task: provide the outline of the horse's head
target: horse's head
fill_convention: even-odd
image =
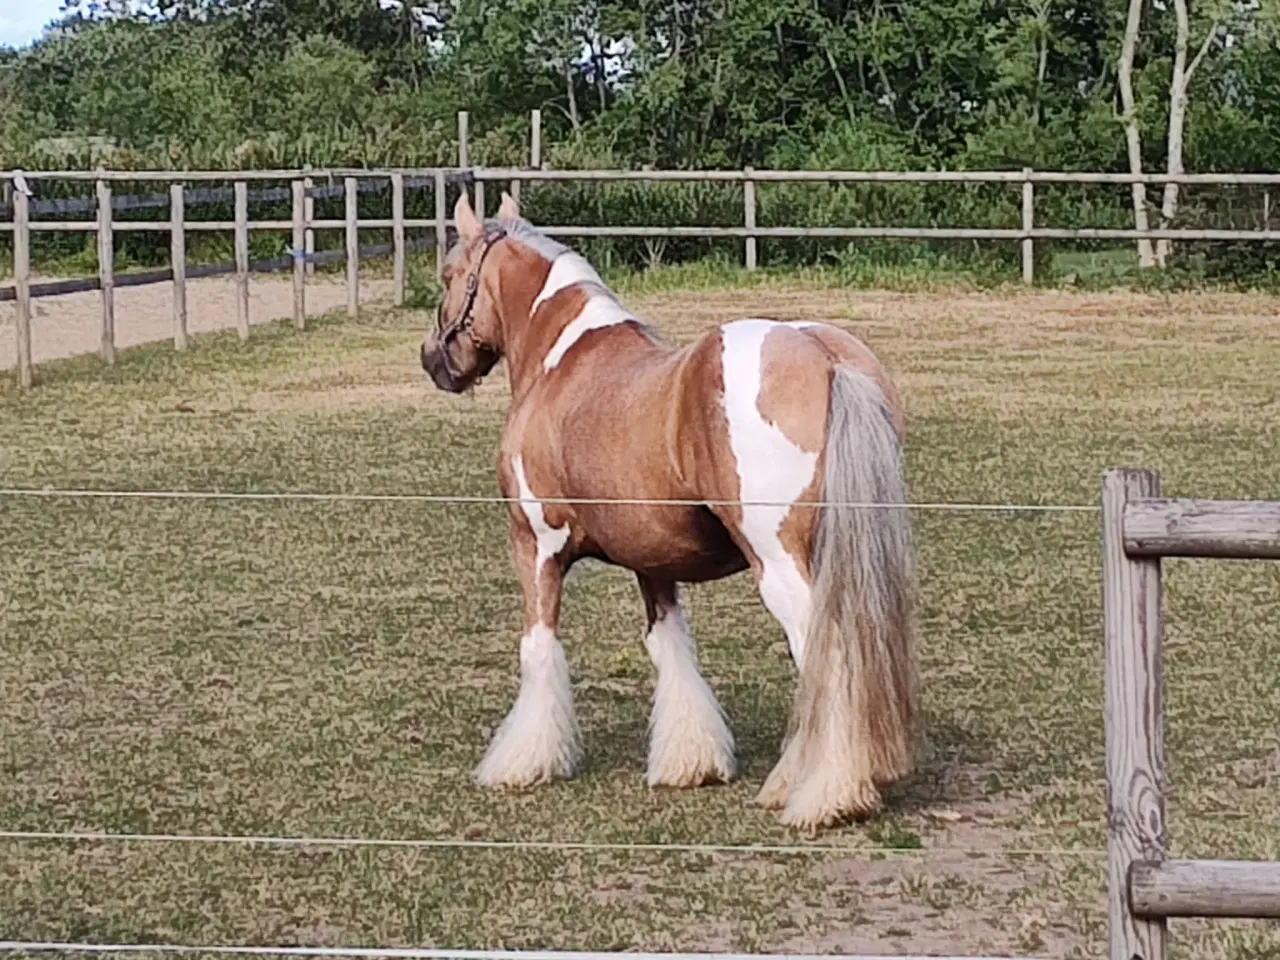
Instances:
[[[455,393],[462,393],[491,371],[501,357],[502,341],[499,309],[490,286],[485,283],[484,270],[491,248],[506,235],[501,230],[485,227],[476,216],[464,191],[457,202],[454,213],[459,239],[446,257],[442,274],[444,289],[438,309],[436,327],[422,344],[421,365],[439,388]],[[504,193],[499,220],[518,216],[518,207],[513,199]]]

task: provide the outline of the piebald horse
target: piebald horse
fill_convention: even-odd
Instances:
[[[781,755],[756,798],[788,824],[811,828],[868,816],[882,805],[880,789],[911,771],[917,719],[913,552],[906,510],[873,505],[905,503],[903,403],[888,373],[867,347],[848,333],[824,323],[742,319],[720,325],[680,350],[666,344],[623,305],[584,258],[533,228],[505,193],[496,220],[481,224],[464,193],[454,209],[459,239],[446,256],[437,325],[421,346],[421,365],[440,389],[462,393],[506,359],[512,399],[497,458],[500,489],[510,504],[512,549],[524,600],[520,691],[474,775],[481,786],[521,788],[577,776],[584,756],[565,654],[557,634],[563,580],[573,563],[589,557],[636,573],[649,623],[645,644],[657,673],[650,723],[647,779],[650,786],[689,787],[732,780],[737,774],[734,741],[721,707],[705,678],[681,606],[678,584],[716,580],[750,568],[764,604],[784,630],[800,678]]]

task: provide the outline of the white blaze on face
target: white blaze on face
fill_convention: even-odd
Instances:
[[[536,542],[536,561],[535,574],[539,574],[544,564],[555,558],[564,547],[570,537],[570,528],[568,524],[558,527],[553,527],[547,522],[543,505],[535,500],[524,471],[522,457],[517,456],[512,460],[513,471],[517,480],[521,508],[535,536]]]
[[[759,408],[763,374],[763,349],[768,334],[780,328],[799,326],[758,319],[745,319],[722,326],[724,401],[730,447],[737,463],[740,497],[742,501],[768,501],[779,506],[742,506],[742,532],[762,566],[760,590],[765,603],[782,624],[798,662],[808,619],[809,589],[794,559],[786,550],[778,533],[793,505],[813,481],[819,453],[802,450],[775,425],[766,421]]]
[[[591,330],[608,327],[635,321],[636,318],[612,297],[601,292],[591,297],[577,317],[572,320],[563,330],[544,359],[544,370],[550,371],[558,365],[565,355],[584,334]]]

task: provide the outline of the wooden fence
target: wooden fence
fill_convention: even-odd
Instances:
[[[446,189],[450,183],[473,184],[477,209],[487,210],[486,184],[507,184],[518,195],[522,182],[692,182],[742,185],[742,226],[590,226],[538,225],[549,235],[575,237],[691,237],[741,240],[746,269],[756,269],[759,238],[900,239],[962,239],[1018,242],[1021,252],[1022,280],[1034,283],[1034,246],[1037,239],[1148,239],[1273,242],[1280,239],[1280,230],[1199,229],[1055,228],[1035,225],[1036,184],[1155,184],[1280,186],[1280,174],[1186,174],[1180,175],[1014,171],[607,170],[543,170],[536,117],[529,168],[308,169],[241,171],[0,171],[10,197],[11,219],[0,222],[0,232],[13,233],[14,285],[8,298],[17,301],[18,379],[24,389],[32,383],[30,337],[31,298],[99,288],[102,302],[101,357],[109,365],[115,358],[114,290],[117,286],[173,282],[173,339],[177,349],[186,348],[186,279],[201,275],[235,273],[237,288],[237,324],[242,336],[249,336],[248,276],[257,270],[293,268],[293,320],[300,328],[305,322],[306,273],[318,261],[346,260],[348,312],[358,312],[359,258],[390,253],[394,260],[395,300],[403,302],[408,229],[431,228],[434,236],[415,245],[437,247],[437,273],[448,241]],[[1021,226],[1016,228],[853,226],[758,226],[756,185],[779,183],[1007,184],[1021,186]],[[30,234],[37,231],[97,233],[99,276],[95,279],[33,285],[30,281]],[[116,278],[113,271],[114,237],[123,231],[168,232],[171,238],[171,268]],[[31,182],[92,181],[95,197],[37,202],[36,212],[96,211],[96,220],[34,220]],[[197,269],[186,264],[185,235],[192,230],[234,233],[235,263]],[[252,230],[292,231],[290,256],[272,261],[249,261],[249,235]],[[185,184],[232,180],[233,221],[189,220],[185,211],[193,203],[227,200],[227,187],[189,190]],[[322,189],[313,184],[322,178],[340,184],[346,212],[343,220],[316,220],[311,206]],[[359,193],[389,186],[393,216],[379,219],[358,217]],[[431,187],[436,198],[433,218],[405,217],[405,187]],[[289,220],[249,220],[249,200],[280,200],[289,197],[293,213]],[[112,196],[117,182],[169,183],[169,193],[126,199]],[[170,221],[116,220],[115,210],[167,205]],[[321,255],[314,252],[314,230],[344,230],[345,249]],[[391,229],[392,243],[381,247],[360,247],[359,230]],[[460,119],[460,162],[468,161],[465,113]],[[288,182],[290,187],[250,191],[249,183]]]
[[[1110,960],[1167,960],[1167,919],[1181,917],[1280,919],[1280,861],[1167,860],[1163,694],[1162,557],[1187,557],[1280,559],[1280,502],[1175,500],[1161,498],[1159,474],[1145,470],[1111,470],[1103,477],[1104,590],[1106,649],[1106,740],[1109,842]]]

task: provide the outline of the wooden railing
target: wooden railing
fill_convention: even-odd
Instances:
[[[23,388],[31,384],[30,319],[32,298],[95,288],[102,293],[102,360],[114,363],[114,289],[118,286],[173,282],[173,340],[177,349],[186,348],[186,280],[200,274],[186,263],[186,233],[194,231],[233,232],[236,261],[224,268],[198,268],[205,273],[234,273],[237,286],[237,325],[242,336],[249,336],[248,277],[257,270],[292,268],[294,281],[293,320],[299,327],[305,323],[306,274],[316,262],[346,260],[348,311],[355,316],[359,303],[359,259],[389,253],[394,259],[395,301],[404,301],[407,251],[436,246],[438,273],[447,244],[449,224],[444,192],[449,183],[473,184],[477,209],[487,211],[486,185],[507,183],[515,194],[523,182],[691,182],[741,184],[743,192],[742,226],[634,225],[540,225],[548,235],[572,237],[685,237],[741,240],[746,269],[756,269],[758,239],[812,238],[1015,241],[1020,246],[1023,281],[1034,282],[1034,242],[1045,239],[1091,240],[1280,241],[1280,230],[1217,229],[1058,228],[1035,225],[1036,184],[1089,184],[1280,185],[1280,174],[1186,174],[1180,175],[1015,171],[618,170],[547,170],[540,167],[540,141],[535,138],[532,168],[295,169],[243,171],[0,171],[0,180],[10,197],[11,219],[0,221],[0,233],[13,233],[14,286],[0,298],[17,300],[18,376]],[[1021,184],[1021,226],[1004,228],[869,226],[760,226],[757,222],[757,185],[778,183]],[[32,285],[30,281],[30,239],[33,232],[77,232],[98,234],[99,277]],[[171,268],[116,278],[113,269],[114,237],[121,232],[169,232],[171,240]],[[92,181],[95,196],[57,202],[59,212],[96,211],[94,220],[33,220],[32,182]],[[230,180],[235,213],[232,221],[189,220],[186,184]],[[249,234],[255,230],[291,231],[290,256],[257,263],[249,261]],[[315,188],[315,181],[341,182],[346,214],[342,220],[316,220],[311,207],[316,194],[335,187]],[[359,218],[359,194],[380,181],[391,189],[391,218]],[[405,217],[406,186],[434,191],[434,216],[428,219]],[[250,200],[279,202],[287,197],[293,203],[290,220],[249,220]],[[169,193],[124,199],[112,196],[117,182],[169,183]],[[116,220],[116,210],[168,205],[169,221]],[[344,230],[344,249],[315,254],[314,231]],[[392,243],[376,248],[360,246],[359,230],[391,229]],[[225,200],[226,188],[198,188],[200,202]],[[413,244],[405,239],[408,229],[431,229],[433,236]],[[249,191],[249,182],[287,182],[289,186]]]

